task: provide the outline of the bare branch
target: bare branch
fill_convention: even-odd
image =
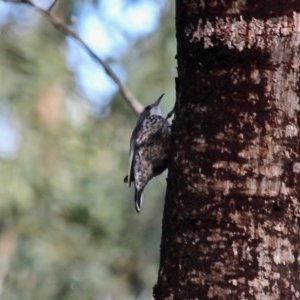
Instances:
[[[54,7],[58,1],[59,0],[53,0],[52,4],[48,7],[47,11],[50,12]]]
[[[36,5],[30,0],[3,0],[6,2],[20,3],[24,3],[29,5],[33,7],[49,21],[56,28],[63,33],[72,37],[80,43],[92,58],[102,66],[107,74],[115,82],[119,89],[120,94],[129,105],[134,112],[138,115],[142,111],[144,107],[133,95],[129,89],[124,85],[116,74],[109,65],[98,56],[91,49],[76,32],[71,29],[58,18],[51,13],[52,9],[58,0],[55,0],[47,10],[45,10]]]

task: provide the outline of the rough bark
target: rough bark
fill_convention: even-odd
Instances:
[[[173,152],[170,166],[164,215],[160,267],[158,281],[154,289],[155,300],[169,299],[300,299],[300,246],[299,225],[300,207],[299,203],[300,189],[299,77],[300,55],[300,1],[258,0],[215,1],[207,0],[176,0],[176,22],[178,49],[177,103],[173,125]]]

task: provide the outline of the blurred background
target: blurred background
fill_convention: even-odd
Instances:
[[[117,92],[115,84],[75,41],[59,32],[31,7],[21,4],[0,2],[0,300],[81,299],[152,299],[152,288],[156,281],[158,272],[160,239],[166,181],[165,174],[153,180],[146,189],[141,213],[137,214],[134,209],[133,192],[122,182],[127,170],[129,138],[136,121],[136,116]],[[53,12],[80,35],[93,50],[110,65],[143,104],[152,103],[162,92],[167,93],[161,104],[164,115],[173,107],[175,96],[174,78],[176,74],[175,54],[174,1],[164,0],[59,0]],[[50,0],[36,0],[35,4],[45,8],[52,4]]]

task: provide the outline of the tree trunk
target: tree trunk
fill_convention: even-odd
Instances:
[[[155,300],[169,299],[300,299],[300,245],[299,224],[300,208],[299,204],[300,188],[299,88],[300,44],[300,1],[260,0],[243,1],[177,0],[176,19],[178,55],[177,99],[173,132],[172,160],[170,165],[163,225],[160,267],[158,281],[154,289]]]

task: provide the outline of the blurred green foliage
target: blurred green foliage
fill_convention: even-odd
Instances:
[[[35,13],[36,23],[27,27],[22,23],[11,22],[1,26],[0,63],[0,107],[18,132],[19,146],[16,156],[8,158],[0,157],[0,285],[1,299],[7,300],[18,299],[29,300],[52,299],[151,299],[152,289],[157,277],[162,214],[165,190],[165,175],[153,180],[146,189],[142,211],[137,216],[133,203],[133,191],[128,189],[122,181],[127,169],[129,136],[137,118],[118,94],[111,104],[111,113],[103,119],[90,116],[85,103],[74,84],[73,75],[65,66],[65,37]],[[125,57],[120,57],[120,62],[129,74],[127,83],[138,98],[145,104],[152,101],[163,92],[167,93],[162,109],[165,113],[172,108],[174,100],[175,54],[175,45],[173,5],[172,0],[163,13],[159,30],[139,41]]]

